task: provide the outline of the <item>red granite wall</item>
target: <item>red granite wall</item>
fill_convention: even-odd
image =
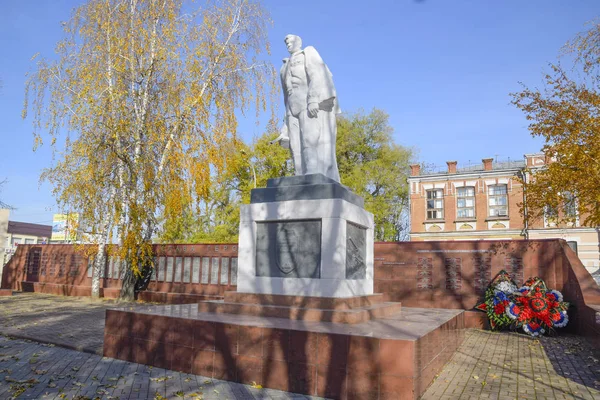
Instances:
[[[194,245],[154,245],[156,270],[147,291],[141,295],[140,299],[148,301],[187,303],[222,295],[226,291],[236,290],[237,273],[230,273],[237,270],[237,244],[196,244]],[[31,291],[63,295],[90,296],[91,294],[93,250],[93,246],[69,245],[21,245],[3,270],[1,288],[22,291]],[[109,257],[101,274],[101,295],[105,297],[117,297],[122,283],[123,270],[117,257]]]
[[[385,293],[390,301],[400,301],[406,307],[435,307],[469,309],[473,308],[481,298],[491,280],[503,269],[510,273],[519,286],[529,277],[538,276],[544,279],[550,287],[562,290],[566,283],[566,271],[569,267],[563,256],[563,251],[560,240],[548,240],[520,241],[463,241],[376,243],[375,248],[374,288],[376,293]]]
[[[376,293],[384,293],[390,301],[397,301],[408,307],[433,307],[471,309],[481,297],[490,280],[502,269],[508,270],[519,284],[529,277],[541,276],[549,286],[564,292],[566,300],[582,306],[600,306],[600,290],[577,257],[562,240],[551,240],[403,242],[375,244],[374,288]],[[140,297],[145,300],[168,302],[195,302],[205,296],[219,296],[228,291],[236,289],[237,275],[231,272],[237,270],[237,244],[195,244],[191,245],[157,245],[155,262],[157,269],[146,293]],[[22,245],[4,268],[1,288],[17,290],[34,290],[67,295],[89,295],[91,288],[91,272],[85,246],[61,245]],[[116,296],[121,283],[115,267],[118,263],[114,258],[107,263],[102,282],[104,295],[108,297]]]

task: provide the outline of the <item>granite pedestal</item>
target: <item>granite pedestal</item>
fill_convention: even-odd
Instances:
[[[252,204],[242,207],[238,253],[238,292],[225,292],[223,300],[201,302],[195,305],[155,306],[134,310],[107,310],[104,346],[105,356],[221,379],[260,384],[265,387],[337,399],[415,399],[421,395],[462,341],[464,324],[464,312],[460,310],[404,309],[399,303],[386,302],[382,294],[373,294],[373,216],[363,208],[363,200],[343,186],[321,174],[269,180],[266,188],[252,190]]]
[[[150,306],[107,310],[104,340],[104,356],[213,378],[260,385],[264,387],[335,399],[414,400],[421,396],[461,343],[464,336],[464,310],[402,308],[402,312],[366,322],[352,325],[222,313],[202,312],[198,304]]]
[[[343,185],[320,174],[270,179],[266,188],[254,189],[251,194],[251,204],[242,206],[240,217],[238,291],[244,293],[343,298],[373,294],[373,215],[363,208],[363,200]]]

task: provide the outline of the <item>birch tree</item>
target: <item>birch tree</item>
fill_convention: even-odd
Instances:
[[[94,270],[93,295],[99,296],[99,278],[107,245],[113,241],[119,244],[117,254],[127,265],[121,293],[122,298],[133,299],[135,282],[144,282],[151,269],[151,240],[157,228],[158,215],[174,215],[188,202],[206,195],[214,178],[227,171],[234,155],[238,114],[266,111],[267,96],[274,94],[273,67],[260,58],[269,51],[266,29],[270,21],[259,3],[251,0],[218,0],[199,3],[180,0],[90,0],[74,10],[70,20],[63,25],[66,37],[57,44],[55,60],[36,56],[36,64],[27,82],[23,117],[32,114],[35,147],[49,140],[57,160],[41,177],[50,181],[59,203],[78,212],[91,233],[88,239],[99,245]]]

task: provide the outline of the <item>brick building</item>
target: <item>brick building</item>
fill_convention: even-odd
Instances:
[[[566,240],[576,252],[588,270],[595,275],[600,275],[599,230],[595,227],[582,226],[575,207],[573,207],[573,222],[565,224],[557,224],[555,217],[549,211],[543,219],[532,221],[526,224],[520,211],[520,203],[524,202],[523,186],[518,178],[530,179],[526,170],[545,167],[547,161],[544,154],[526,154],[523,160],[504,162],[495,162],[490,158],[482,160],[482,164],[459,169],[456,161],[447,161],[447,170],[439,172],[422,172],[420,164],[411,165],[411,175],[408,180],[410,191],[411,241],[446,240],[479,240],[560,238]]]

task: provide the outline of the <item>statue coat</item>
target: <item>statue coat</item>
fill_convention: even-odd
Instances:
[[[340,182],[335,150],[337,131],[335,117],[340,111],[335,88],[331,72],[314,47],[310,46],[293,54],[288,58],[284,59],[280,72],[286,110],[285,127],[289,136],[289,144],[292,154],[296,175],[319,173]],[[316,117],[311,117],[308,113],[308,104],[318,104],[319,111]]]

